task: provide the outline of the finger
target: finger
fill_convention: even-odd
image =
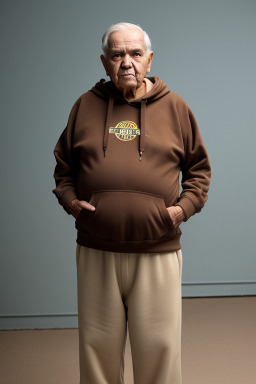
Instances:
[[[88,209],[86,210],[94,211],[96,208],[92,205],[85,201],[81,201],[78,203],[80,203],[79,205],[83,208]]]

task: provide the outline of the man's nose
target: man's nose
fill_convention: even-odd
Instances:
[[[131,68],[132,65],[130,56],[129,55],[125,55],[124,57],[123,55],[122,66],[124,68]]]

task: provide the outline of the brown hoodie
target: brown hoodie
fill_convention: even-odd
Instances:
[[[84,246],[108,251],[125,252],[163,252],[181,249],[180,242],[181,230],[174,227],[166,207],[180,204],[185,214],[185,222],[191,216],[202,209],[207,199],[211,173],[209,159],[194,116],[184,100],[170,90],[158,77],[148,78],[155,84],[145,96],[132,102],[127,102],[111,82],[100,81],[96,86],[78,98],[71,110],[66,128],[61,135],[53,152],[57,162],[54,174],[56,188],[52,191],[57,197],[59,202],[67,212],[70,202],[74,199],[85,200],[97,208],[94,212],[82,209],[76,221],[77,243]],[[182,171],[182,191],[179,196],[179,175]]]

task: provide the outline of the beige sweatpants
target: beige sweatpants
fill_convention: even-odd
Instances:
[[[182,313],[181,294],[182,254],[180,250],[166,253],[121,253],[101,251],[84,247],[77,244],[76,252],[78,307],[80,384],[124,384],[124,355],[128,323],[134,374],[134,384],[181,384],[181,327]]]

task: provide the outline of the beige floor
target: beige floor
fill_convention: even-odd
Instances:
[[[256,384],[256,297],[232,297],[230,298],[211,298],[183,299],[182,353],[183,384]],[[36,330],[0,331],[0,384],[79,384],[78,357],[78,329],[68,329],[66,330]],[[132,363],[129,339],[128,338],[126,350],[125,384],[132,384]]]

